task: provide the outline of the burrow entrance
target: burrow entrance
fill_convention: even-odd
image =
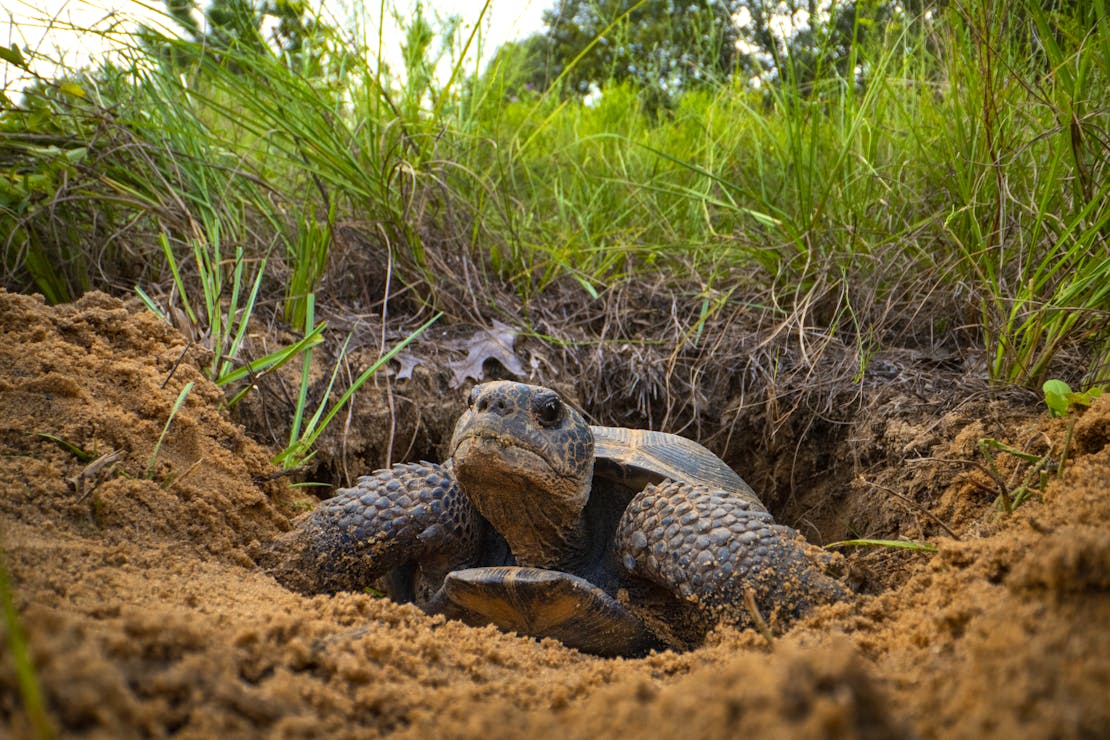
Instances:
[[[408,460],[444,460],[451,433],[471,384],[492,379],[511,379],[554,387],[597,424],[653,429],[681,434],[708,446],[752,485],[779,522],[792,526],[817,545],[859,539],[925,542],[982,533],[998,517],[993,502],[998,493],[978,446],[979,439],[992,438],[1035,451],[1041,444],[1033,422],[1041,411],[1034,395],[1020,390],[994,391],[953,354],[906,347],[871,356],[862,371],[844,346],[828,342],[813,363],[805,364],[783,344],[769,344],[761,334],[726,328],[711,346],[617,341],[554,345],[497,323],[493,328],[461,326],[435,331],[415,342],[361,389],[351,409],[340,415],[319,442],[319,452],[302,475],[325,485],[318,489],[321,498],[375,469]],[[290,373],[268,379],[237,413],[251,435],[272,446],[287,430],[296,378]],[[918,553],[886,549],[847,549],[851,585],[860,593],[877,593],[904,582]],[[345,361],[352,376],[379,356],[380,341],[370,341]],[[314,391],[317,399],[323,394],[333,359],[318,358]]]

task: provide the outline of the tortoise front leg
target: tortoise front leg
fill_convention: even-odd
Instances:
[[[615,598],[585,579],[563,572],[530,567],[499,566],[457,570],[448,575],[444,584],[444,597],[456,611],[452,616],[472,624],[493,624],[503,630],[538,638],[553,638],[574,649],[603,656],[633,655],[644,652],[654,644],[653,636],[635,616]]]
[[[334,497],[321,502],[316,509],[293,520],[293,530],[279,537],[261,562],[277,580],[293,590],[310,593],[360,590],[400,567],[414,563],[422,569],[424,580],[437,589],[447,571],[476,564],[484,523],[455,480],[451,466],[424,462],[396,465],[359,479],[355,487],[339,490]]]
[[[850,592],[819,569],[816,562],[826,556],[793,529],[777,524],[762,506],[729,493],[704,486],[666,481],[648,486],[632,500],[623,515],[617,531],[617,558],[631,574],[663,587],[688,606],[689,624],[661,624],[648,614],[642,615],[669,642],[681,648],[697,642],[721,619],[737,626],[749,626],[755,621],[744,599],[749,592],[762,616],[772,622],[786,622],[798,617],[814,605],[846,599]]]

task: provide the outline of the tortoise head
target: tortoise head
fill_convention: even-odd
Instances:
[[[594,456],[594,437],[585,419],[549,388],[499,381],[476,386],[469,396],[468,407],[456,424],[451,446],[455,475],[473,505],[507,541],[519,565],[554,568],[573,559],[583,545],[583,513],[591,487]]]

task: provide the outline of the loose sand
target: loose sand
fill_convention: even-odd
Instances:
[[[850,559],[863,595],[854,603],[827,608],[767,645],[756,633],[718,630],[700,650],[607,661],[561,647],[446,621],[364,594],[306,598],[285,590],[256,566],[253,559],[309,500],[274,474],[265,451],[218,409],[222,396],[189,358],[175,367],[187,344],[174,330],[99,293],[53,309],[35,299],[0,292],[0,543],[50,719],[60,736],[119,737],[175,734],[181,737],[292,736],[366,737],[392,733],[424,737],[741,737],[891,737],[1109,737],[1110,723],[1110,397],[1081,414],[1064,477],[1008,518],[993,513],[982,476],[937,466],[936,495],[917,515],[942,518],[960,540],[940,536],[938,553],[853,554]],[[0,625],[0,735],[30,735],[4,627]],[[977,461],[970,419],[946,424],[927,450],[934,457]],[[1067,424],[1041,415],[1025,418],[1015,437],[1043,436],[1061,449]],[[46,433],[98,456],[121,450],[121,460],[81,479],[89,463]],[[154,449],[175,400],[186,383],[195,383],[153,460]],[[919,471],[871,470],[886,486],[915,483]],[[886,506],[907,507],[905,498],[886,497]],[[843,507],[883,506],[858,500]]]

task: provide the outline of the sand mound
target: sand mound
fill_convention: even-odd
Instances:
[[[267,453],[218,411],[223,395],[203,377],[183,337],[146,315],[131,313],[118,301],[94,293],[70,306],[48,308],[35,299],[0,293],[0,543],[51,724],[62,736],[373,736],[390,733],[446,736],[640,736],[731,737],[750,732],[776,737],[962,736],[1093,737],[1110,735],[1110,398],[1090,409],[1076,422],[1074,452],[1063,479],[1009,517],[998,518],[968,475],[953,475],[929,509],[933,516],[974,507],[977,516],[956,516],[955,539],[940,539],[938,554],[898,554],[896,587],[820,612],[769,646],[754,632],[719,631],[704,648],[686,654],[660,653],[636,661],[586,657],[549,641],[537,642],[446,621],[363,594],[307,598],[288,592],[258,570],[251,557],[297,513],[303,498],[272,476]],[[30,735],[10,649],[0,651],[0,734]],[[932,453],[970,460],[967,439],[938,439]],[[195,384],[154,456],[155,447],[177,396],[188,381]],[[1043,417],[1032,423],[1060,448],[1066,424]],[[98,457],[121,450],[118,462],[87,471]],[[7,624],[0,643],[10,646]]]

